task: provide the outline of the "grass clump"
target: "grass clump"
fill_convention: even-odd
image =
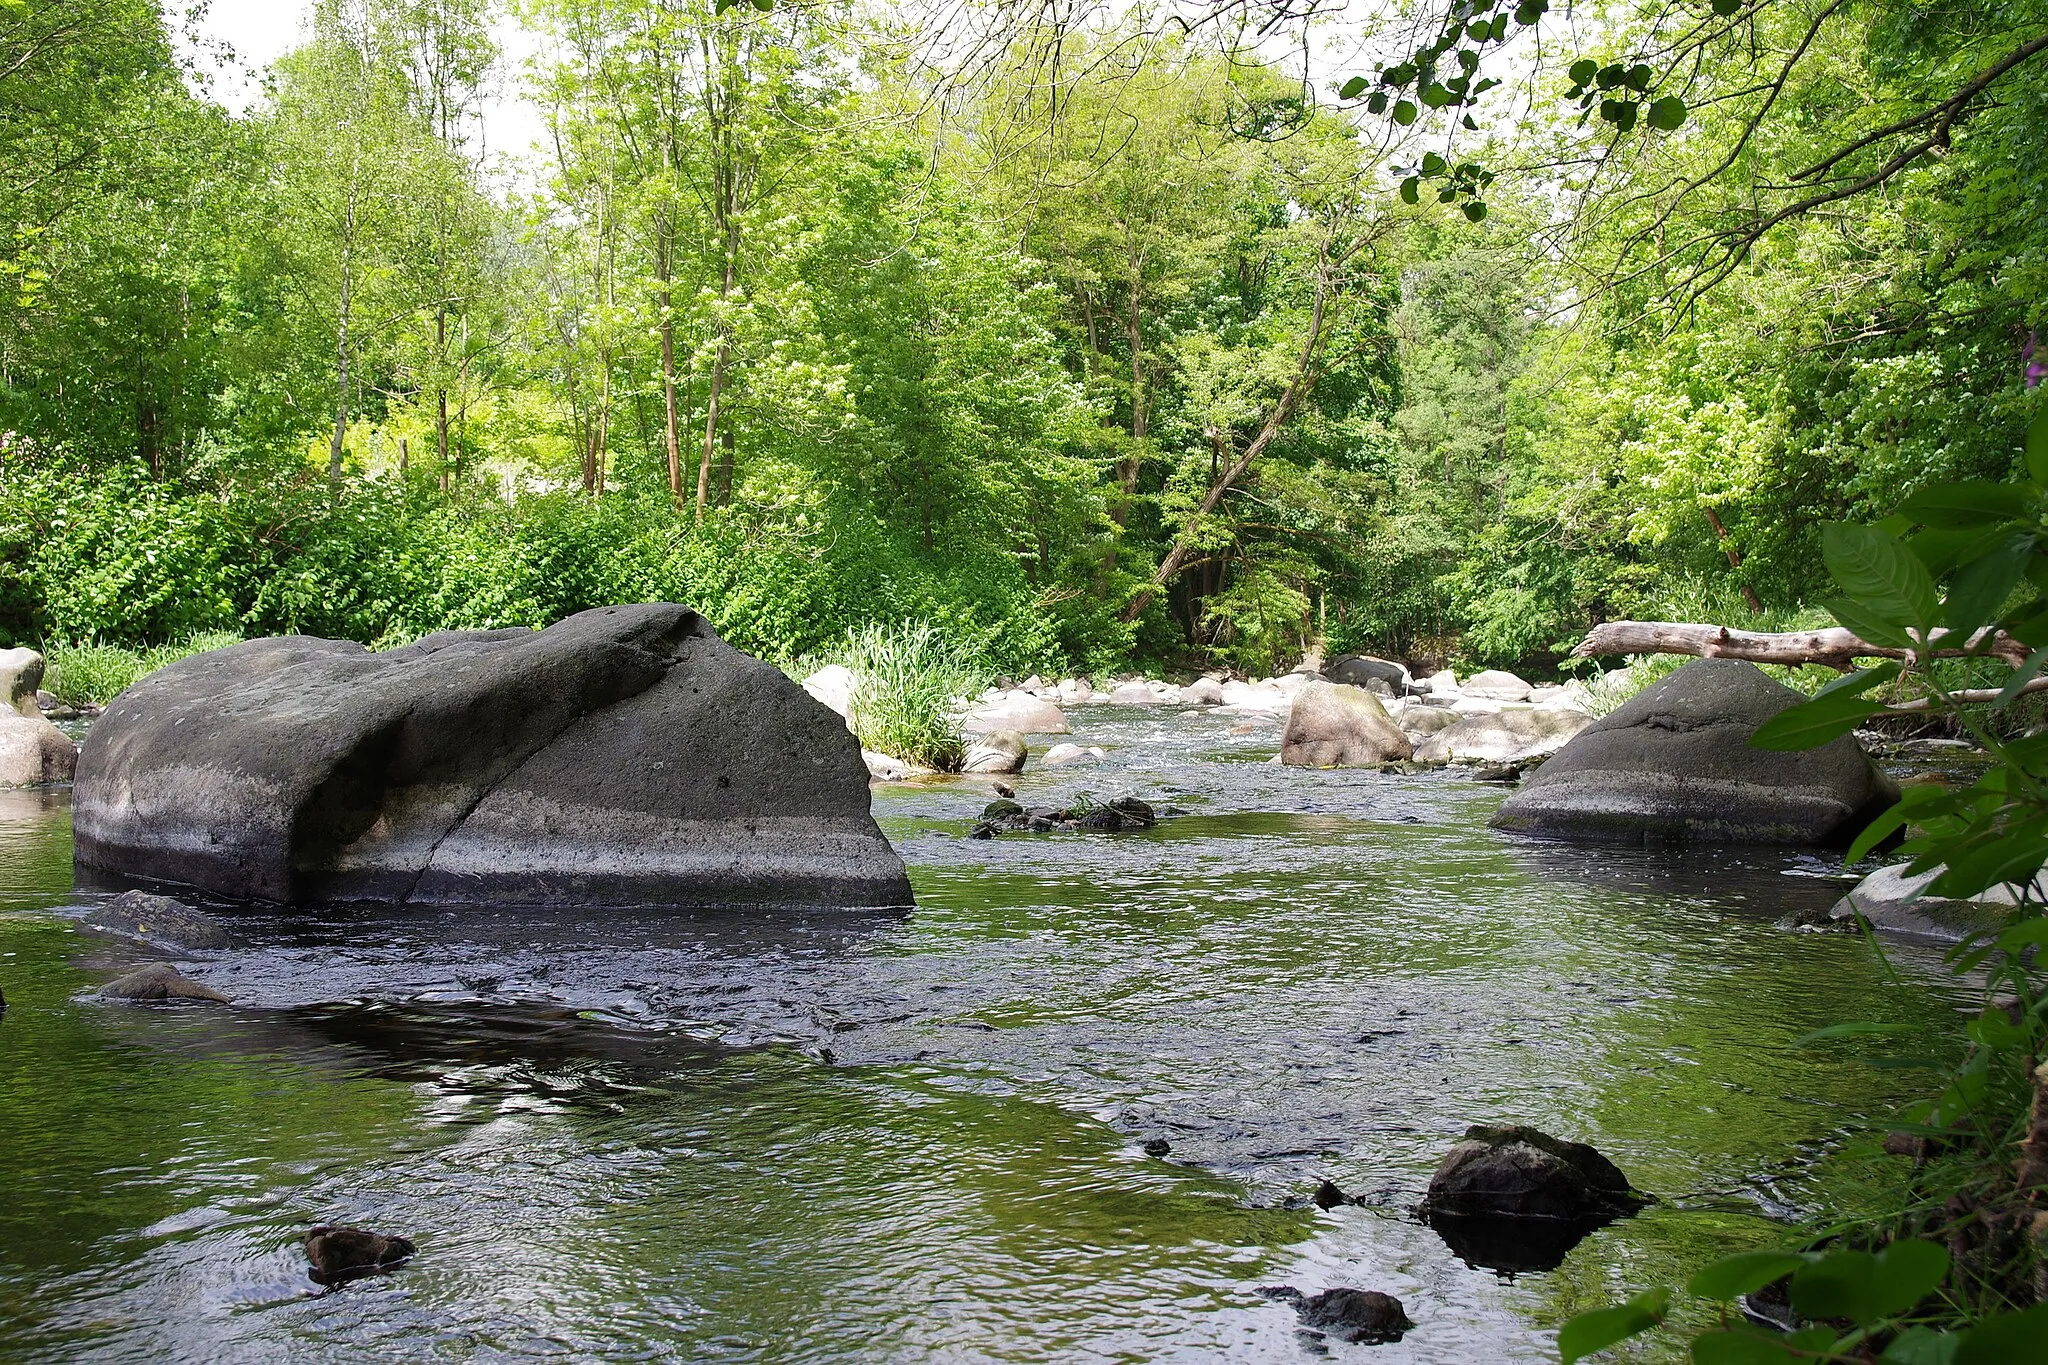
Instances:
[[[850,631],[843,644],[823,661],[845,666],[856,678],[851,700],[851,725],[863,748],[939,771],[958,770],[965,748],[957,702],[981,690],[989,673],[977,650],[950,639],[928,622],[906,622],[890,625],[873,624]]]
[[[202,632],[168,644],[136,648],[100,643],[53,644],[44,646],[46,668],[43,686],[65,704],[103,706],[144,675],[181,658],[238,643],[241,637],[227,632]]]

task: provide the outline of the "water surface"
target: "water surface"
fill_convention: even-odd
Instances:
[[[877,790],[876,813],[912,868],[914,914],[227,913],[237,946],[181,962],[237,1001],[231,1008],[109,1005],[88,992],[140,952],[78,933],[63,794],[0,796],[0,1359],[37,1360],[359,1360],[366,1349],[433,1360],[1300,1361],[1319,1351],[1371,1361],[1540,1361],[1561,1318],[1777,1236],[1824,1201],[1829,1153],[1916,1092],[1916,1076],[1794,1040],[1843,1018],[1919,1022],[1938,1048],[1956,1035],[1956,997],[1934,953],[1780,929],[1783,916],[1839,895],[1838,868],[1811,854],[1714,851],[1680,855],[1542,844],[1485,827],[1504,790],[1459,776],[1297,771],[1270,766],[1278,723],[1230,734],[1246,717],[1084,707],[1074,737],[1112,751],[1106,766],[1030,772],[1018,796],[1051,804],[1130,793],[1189,812],[1143,834],[963,837],[989,792],[969,782]],[[1476,1121],[1522,1121],[1598,1145],[1662,1203],[1586,1238],[1552,1271],[1505,1275],[1466,1263],[1408,1213],[1442,1151]],[[1257,1288],[1378,1287],[1402,1297],[1418,1329],[1385,1347],[1319,1343]],[[400,1273],[323,1294],[307,1278],[297,1239],[323,1220],[406,1233],[422,1253]],[[1325,1178],[1364,1202],[1322,1212],[1305,1198]]]

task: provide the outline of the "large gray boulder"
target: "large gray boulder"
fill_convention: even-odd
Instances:
[[[1594,721],[1589,714],[1565,708],[1542,708],[1456,716],[1452,724],[1441,726],[1415,748],[1415,760],[1432,763],[1469,762],[1521,763],[1556,754],[1567,742]],[[1426,708],[1436,714],[1447,714],[1440,708]]]
[[[1908,872],[1908,864],[1896,864],[1877,869],[1866,876],[1831,908],[1827,919],[1848,928],[1859,917],[1875,929],[1906,936],[1952,942],[1999,931],[2011,920],[2013,907],[2028,897],[2024,885],[1998,884],[1966,900],[1926,895],[1927,887],[1942,874],[1939,867],[1917,875]],[[2033,884],[2031,899],[2037,905],[2048,895],[2048,872]]]
[[[979,707],[969,713],[961,724],[963,732],[970,735],[1010,731],[1022,734],[1065,734],[1071,732],[1067,717],[1056,705],[1021,689],[1006,693],[1002,700]]]
[[[1301,689],[1294,699],[1283,734],[1280,762],[1294,766],[1327,767],[1371,766],[1412,757],[1413,741],[1391,720],[1378,698],[1362,688],[1314,680]]]
[[[1875,767],[1853,737],[1845,736],[1818,748],[1784,753],[1750,748],[1748,741],[1759,724],[1803,699],[1743,660],[1701,659],[1688,664],[1581,731],[1501,806],[1492,823],[1499,827],[1547,835],[1650,845],[1684,842],[1823,844],[1848,840],[1899,795],[1895,784]]]
[[[297,637],[251,641],[170,664],[125,691],[98,722],[81,763],[74,800],[75,856],[81,867],[202,888],[224,896],[292,903],[351,901],[646,906],[722,904],[901,905],[912,900],[904,868],[874,823],[860,746],[838,716],[776,670],[723,643],[696,612],[668,603],[589,610],[541,631],[448,632],[381,654],[352,643]]]

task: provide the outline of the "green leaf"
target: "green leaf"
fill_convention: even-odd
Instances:
[[[1871,612],[1865,604],[1850,599],[1835,598],[1824,600],[1820,605],[1843,626],[1870,644],[1897,648],[1913,648],[1914,642],[1902,625]]]
[[[1684,100],[1677,96],[1664,96],[1649,105],[1648,118],[1650,126],[1661,131],[1672,131],[1683,125],[1688,111]]]
[[[1647,92],[1654,77],[1654,69],[1646,64],[1638,63],[1628,68],[1623,77],[1625,84],[1630,88],[1639,92]]]
[[[1385,91],[1376,91],[1367,99],[1366,106],[1369,113],[1375,115],[1384,114],[1388,106],[1389,98]]]
[[[1778,1339],[1752,1329],[1708,1332],[1695,1337],[1691,1344],[1691,1359],[1699,1365],[1787,1365],[1797,1359]]]
[[[1406,100],[1401,100],[1394,105],[1392,116],[1397,124],[1404,127],[1412,125],[1416,120],[1419,111],[1413,102]]]
[[[1488,207],[1484,201],[1473,200],[1465,204],[1462,210],[1468,221],[1475,224],[1483,220],[1487,215]]]
[[[1976,1325],[1967,1332],[1953,1358],[1953,1365],[2048,1365],[2048,1302],[2018,1313],[1999,1315]]]
[[[1875,687],[1896,678],[1902,669],[1897,660],[1889,660],[1872,667],[1847,674],[1826,684],[1809,700],[1815,700],[1839,694],[1863,694]]]
[[[1448,164],[1442,156],[1434,152],[1425,154],[1422,164],[1422,173],[1426,176],[1436,176],[1442,174],[1447,168]]]
[[[1888,620],[1931,628],[1936,618],[1937,596],[1933,580],[1922,563],[1908,551],[1899,540],[1872,527],[1832,523],[1823,528],[1823,554],[1830,572],[1850,596]]]
[[[1736,13],[1742,7],[1742,0],[1712,0],[1712,12],[1716,15],[1722,17],[1729,17]]]
[[[2031,535],[2018,535],[1957,571],[1950,580],[1945,616],[1949,628],[1966,633],[1974,632],[1996,616],[2020,581],[2034,549],[2035,541]]]
[[[2022,688],[2031,680],[2039,674],[2044,664],[2048,664],[2048,646],[2043,646],[2032,653],[2021,667],[2016,670],[1992,703],[1994,709],[2002,709],[2019,696]]]
[[[1656,1326],[1662,1322],[1669,1310],[1670,1295],[1668,1289],[1658,1288],[1636,1295],[1620,1306],[1580,1314],[1567,1321],[1559,1331],[1557,1343],[1563,1365],[1567,1365]]]
[[[2016,954],[2027,947],[2048,944],[2048,918],[2036,916],[2025,920],[2004,930],[1997,939],[1997,945],[2000,950],[2009,954]]]
[[[1913,495],[1900,504],[1897,512],[1925,526],[1967,526],[2025,517],[2037,504],[2039,492],[2016,485],[1986,480],[1971,480],[1931,487]]]
[[[1877,1254],[1877,1278],[1869,1288],[1879,1317],[1891,1317],[1907,1312],[1939,1287],[1950,1269],[1950,1253],[1941,1244],[1928,1240],[1909,1238],[1894,1242]]]
[[[2037,399],[2036,413],[2029,427],[2025,449],[2026,465],[2034,484],[2048,486],[2048,399]]]
[[[1348,100],[1356,98],[1366,90],[1368,83],[1365,77],[1355,75],[1345,81],[1339,88],[1338,95],[1340,99]]]
[[[1844,856],[1845,863],[1852,865],[1867,857],[1883,840],[1906,824],[1909,818],[1909,808],[1902,803],[1894,803],[1872,820],[1856,838]]]
[[[1571,64],[1566,73],[1576,85],[1583,86],[1593,81],[1600,69],[1597,62],[1589,58],[1583,58]]]
[[[1819,698],[1793,706],[1764,722],[1749,739],[1749,746],[1761,750],[1783,751],[1813,748],[1830,742],[1854,730],[1862,720],[1885,709],[1882,705],[1853,694],[1837,694],[1827,698]]]
[[[1890,1365],[1951,1365],[1962,1340],[1959,1336],[1938,1331],[1923,1324],[1904,1330],[1889,1343],[1880,1359]]]
[[[1940,577],[1957,566],[1980,557],[2004,542],[2011,535],[2011,522],[1985,522],[1972,527],[1925,528],[1915,533],[1908,542],[1909,547],[1934,576]]]
[[[1884,1315],[1874,1310],[1878,1300],[1873,1288],[1879,1269],[1876,1255],[1852,1249],[1837,1249],[1804,1267],[1791,1279],[1790,1294],[1794,1309],[1807,1318],[1845,1318],[1859,1325],[1868,1325]]]
[[[1801,1253],[1780,1251],[1758,1251],[1721,1258],[1700,1270],[1688,1281],[1687,1291],[1694,1296],[1721,1301],[1727,1301],[1756,1291],[1806,1264],[1809,1257]]]
[[[1599,89],[1606,90],[1613,89],[1621,84],[1626,74],[1625,69],[1618,64],[1610,64],[1598,69],[1595,78],[1595,83]]]
[[[1401,184],[1399,190],[1399,196],[1403,202],[1413,205],[1419,202],[1420,185],[1419,178],[1415,176],[1408,176]]]

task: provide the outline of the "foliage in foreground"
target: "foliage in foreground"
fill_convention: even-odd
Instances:
[[[1884,1361],[1899,1365],[2016,1365],[2048,1358],[2048,1065],[2036,1070],[2048,1028],[2048,908],[2037,880],[2048,857],[2048,732],[2006,737],[1995,716],[2048,676],[2048,404],[2038,404],[2027,442],[2025,481],[1945,484],[1921,490],[1878,526],[1831,525],[1822,536],[1828,570],[1845,594],[1827,604],[1836,620],[1873,644],[1910,653],[1852,672],[1760,727],[1752,742],[1761,748],[1804,749],[1836,739],[1887,709],[1875,694],[1909,674],[1993,756],[1994,765],[1966,789],[1918,784],[1863,832],[1846,855],[1853,864],[1904,830],[1898,850],[1912,874],[1936,873],[1924,894],[1963,900],[2005,883],[2024,890],[2003,926],[1965,940],[1948,955],[1957,976],[1981,981],[1983,1006],[1969,1027],[1970,1050],[1939,1090],[1887,1125],[1936,1155],[1933,1170],[1916,1167],[1898,1215],[1877,1226],[1846,1229],[1820,1247],[1738,1254],[1702,1269],[1686,1286],[1692,1296],[1721,1305],[1719,1326],[1691,1338],[1691,1359],[1706,1365]],[[1561,1359],[1571,1363],[1661,1324],[1672,1307],[1668,1289],[1571,1319],[1559,1333]],[[2007,645],[2003,687],[1952,692],[1927,652],[1960,648],[1985,659]],[[1781,1283],[1801,1324],[1789,1333],[1757,1325],[1730,1307],[1742,1297]],[[1888,1032],[1879,1026],[1848,1023],[1812,1035],[1815,1042]],[[2014,666],[2009,641],[2030,652]]]

